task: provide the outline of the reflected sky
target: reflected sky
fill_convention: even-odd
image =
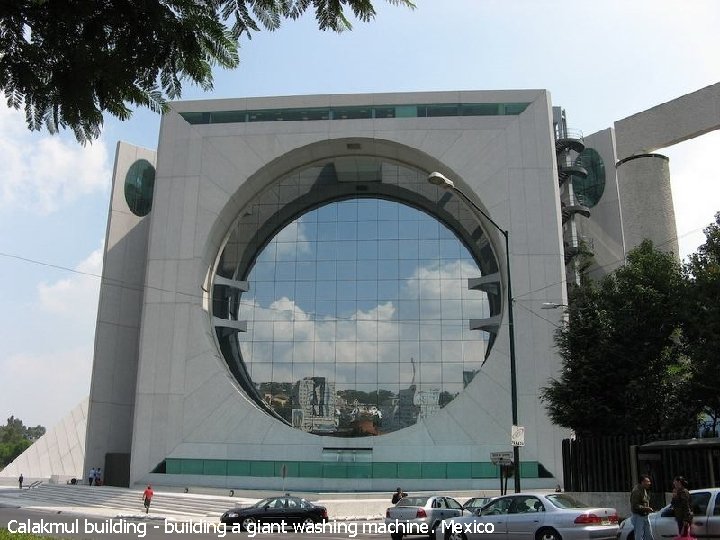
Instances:
[[[240,358],[261,399],[282,418],[303,430],[326,434],[381,434],[408,426],[437,411],[459,394],[479,369],[486,352],[486,333],[468,330],[468,319],[488,317],[487,296],[481,291],[467,290],[467,278],[480,277],[480,270],[466,247],[450,229],[423,211],[398,202],[376,198],[358,198],[330,203],[308,212],[285,226],[259,253],[247,278],[250,290],[241,295],[236,319],[248,321],[248,332],[237,334]],[[372,422],[358,431],[358,423],[365,416]]]

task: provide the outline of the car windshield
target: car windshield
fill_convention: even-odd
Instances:
[[[261,508],[269,504],[270,502],[275,500],[275,498],[266,498],[260,500],[251,506],[251,507],[256,508]]]
[[[425,506],[428,500],[428,497],[405,497],[400,500],[397,504],[397,506],[421,506],[419,507]]]
[[[552,504],[558,508],[570,509],[577,508],[589,508],[589,506],[566,494],[554,494],[550,495],[545,496]]]

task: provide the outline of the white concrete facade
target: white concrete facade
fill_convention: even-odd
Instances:
[[[559,203],[549,96],[545,91],[509,91],[266,98],[175,103],[163,120],[158,151],[154,198],[149,227],[132,439],[130,483],[146,482],[157,475],[150,473],[167,459],[181,459],[322,462],[324,447],[370,448],[373,462],[422,463],[442,462],[489,463],[489,452],[509,449],[511,420],[506,306],[498,338],[481,374],[451,404],[411,427],[377,437],[342,439],[307,434],[273,419],[243,394],[220,354],[212,329],[209,307],[213,268],[231,225],[251,201],[284,173],[325,158],[349,155],[348,142],[354,143],[361,153],[412,165],[427,172],[439,171],[451,178],[502,227],[509,228],[513,290],[518,301],[540,303],[565,297]],[[521,453],[523,461],[542,465],[554,478],[528,478],[529,485],[554,485],[561,473],[560,440],[567,434],[551,424],[539,399],[539,389],[560,367],[553,343],[553,326],[525,310],[515,309],[520,424],[526,427],[526,444]],[[415,103],[502,103],[529,103],[520,115],[467,117],[403,118],[299,122],[268,122],[191,125],[179,113],[192,112]],[[465,488],[496,484],[494,478],[315,478],[289,475],[285,482],[287,489],[389,489],[400,481],[409,488],[446,486],[450,482]],[[281,480],[259,476],[165,474],[154,481],[228,486],[265,487]],[[438,187],[423,183],[413,188],[435,200],[470,229],[478,226],[478,217],[459,198],[444,198]],[[505,261],[502,236],[486,227],[499,261]],[[114,197],[113,209],[122,204],[122,197]],[[114,378],[102,376],[112,387]],[[121,178],[116,170],[115,189]],[[103,417],[112,423],[112,413]],[[503,287],[505,268],[501,265]]]
[[[561,201],[550,95],[541,90],[276,97],[179,102],[164,116],[158,146],[152,212],[142,219],[129,213],[120,186],[133,160],[142,157],[155,164],[155,152],[119,147],[108,230],[109,238],[127,239],[122,231],[138,231],[131,256],[113,263],[106,253],[104,276],[115,272],[122,283],[142,281],[142,295],[133,287],[103,287],[90,406],[86,466],[95,465],[108,452],[130,456],[129,482],[304,490],[393,490],[397,484],[407,489],[487,489],[495,486],[498,478],[468,472],[489,462],[489,452],[510,450],[511,405],[507,301],[502,300],[498,336],[481,371],[455,400],[412,426],[374,437],[342,438],[310,434],[285,424],[263,411],[242,389],[219,349],[212,310],[214,270],[233,226],[257,227],[278,216],[285,205],[316,203],[347,195],[348,184],[366,188],[366,177],[350,177],[307,200],[307,186],[277,183],[286,174],[323,161],[375,157],[423,172],[407,184],[370,186],[381,196],[406,193],[426,211],[450,218],[471,244],[474,232],[482,229],[498,262],[502,299],[507,287],[504,240],[501,234],[463,200],[425,182],[425,175],[438,170],[452,181],[509,235],[517,369],[519,423],[526,428],[525,446],[520,451],[522,463],[531,464],[522,487],[555,487],[562,475],[561,440],[570,435],[549,421],[539,391],[561,368],[554,344],[553,313],[536,316],[543,302],[567,303]],[[662,213],[663,237],[675,235],[667,214],[673,206],[666,189],[658,190],[651,175],[639,170],[637,179],[618,182],[615,131],[608,129],[588,137],[584,144],[595,148],[607,166],[605,192],[589,218],[577,216],[579,234],[592,236],[601,275],[620,265],[638,231],[657,231],[656,222],[648,219],[648,210]],[[313,120],[189,122],[186,118],[258,111],[419,104],[500,104],[528,104],[520,114]],[[303,464],[317,471],[327,466],[328,455],[345,450],[370,466],[370,472],[354,475],[303,474]],[[442,476],[417,472],[434,464],[467,465],[467,475]],[[115,370],[121,357],[137,367],[137,377],[118,377]],[[650,188],[662,208],[632,205]],[[397,464],[399,473],[386,476],[376,464]],[[295,463],[285,479],[279,474],[285,463]],[[102,309],[108,305],[126,306],[125,311]]]

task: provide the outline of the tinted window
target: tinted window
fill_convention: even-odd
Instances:
[[[481,510],[480,515],[491,515],[504,514],[508,513],[510,506],[512,502],[512,498],[507,497],[503,498],[497,499],[489,504]]]
[[[398,502],[396,506],[425,506],[428,500],[428,497],[405,497]]]
[[[548,495],[546,498],[555,506],[559,508],[587,508],[589,506],[566,494],[558,494],[556,495]]]
[[[691,503],[693,514],[696,516],[703,516],[707,514],[707,510],[711,495],[709,492],[697,492],[691,494]]]

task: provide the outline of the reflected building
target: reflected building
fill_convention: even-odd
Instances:
[[[511,415],[506,258],[504,237],[485,218],[458,196],[428,183],[427,176],[436,170],[449,178],[499,225],[509,230],[511,271],[515,310],[519,418],[527,433],[521,455],[523,480],[533,487],[555,487],[562,470],[560,444],[565,432],[551,424],[538,393],[561,366],[553,341],[555,326],[534,314],[543,301],[564,303],[572,264],[567,258],[577,216],[559,163],[578,167],[597,156],[565,143],[564,123],[544,90],[258,98],[173,103],[164,117],[157,152],[119,144],[116,160],[98,320],[86,450],[87,467],[106,462],[125,482],[275,489],[392,490],[400,483],[407,489],[486,489],[496,485],[497,472],[489,453],[510,449]],[[595,179],[581,187],[583,200],[602,203],[605,168],[593,165]]]

